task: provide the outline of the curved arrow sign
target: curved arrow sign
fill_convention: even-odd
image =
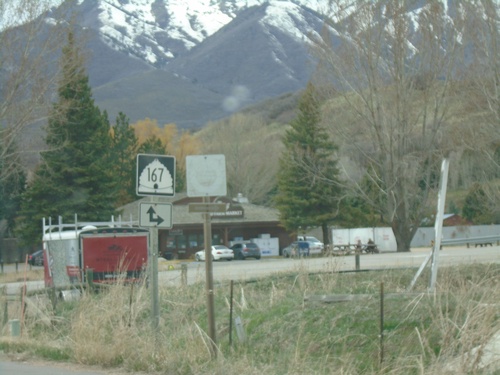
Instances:
[[[165,228],[169,229],[172,228],[172,204],[168,203],[140,203],[139,226],[144,227],[150,227]]]

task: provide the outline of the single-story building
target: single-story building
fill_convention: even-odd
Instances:
[[[457,214],[453,213],[448,213],[450,214],[443,214],[443,225],[444,227],[451,226],[457,226],[472,225],[472,223],[466,219]],[[429,226],[433,226],[435,223],[435,218],[433,214],[431,217],[427,217],[425,218],[421,221],[421,225],[425,227]]]
[[[443,217],[443,226],[453,226],[468,225],[472,225],[472,223],[466,219],[457,214],[451,213],[449,214],[444,214]]]
[[[240,196],[234,199],[226,197],[211,197],[209,202],[226,204],[226,211],[210,213],[211,219],[212,244],[221,244],[229,246],[238,241],[251,241],[257,242],[267,239],[270,243],[271,248],[263,251],[263,256],[270,255],[279,255],[280,250],[292,242],[292,238],[280,224],[278,210],[272,208],[250,204],[247,199]],[[159,254],[169,259],[192,259],[197,251],[204,249],[204,214],[189,212],[189,203],[202,203],[202,198],[188,197],[186,193],[180,193],[171,198],[159,197],[147,197],[123,206],[120,210],[123,220],[139,221],[139,209],[140,203],[148,202],[167,203],[172,203],[172,229],[158,229],[158,237]]]

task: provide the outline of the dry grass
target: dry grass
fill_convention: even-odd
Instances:
[[[43,268],[30,269],[24,270],[24,265],[19,265],[18,271],[0,273],[0,284],[7,283],[29,281],[43,280],[44,277]],[[10,267],[14,267],[12,264]]]
[[[150,290],[144,285],[118,285],[97,294],[83,293],[79,301],[59,302],[53,309],[47,298],[40,297],[36,303],[41,307],[28,309],[22,338],[16,342],[0,339],[0,347],[7,351],[24,351],[55,359],[65,359],[84,364],[96,364],[105,367],[120,367],[132,372],[180,374],[234,374],[249,375],[265,373],[282,374],[489,374],[483,363],[485,347],[490,337],[499,330],[500,265],[473,266],[440,269],[436,293],[427,294],[425,274],[410,295],[404,292],[414,274],[414,270],[348,274],[339,274],[333,269],[321,274],[311,275],[299,267],[295,272],[271,277],[252,283],[234,283],[233,316],[242,318],[246,341],[239,340],[233,325],[232,345],[229,345],[229,324],[230,290],[228,284],[217,285],[215,295],[217,340],[219,351],[216,360],[211,359],[207,331],[206,297],[203,283],[185,287],[160,289],[160,325],[154,330],[150,314]],[[314,295],[352,294],[366,297],[341,303],[314,302]],[[384,301],[384,338],[381,347],[380,334],[380,290],[382,284],[387,295]],[[43,315],[50,318],[50,324],[44,323]],[[383,351],[384,357],[381,363],[380,356]]]

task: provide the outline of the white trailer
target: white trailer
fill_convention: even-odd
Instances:
[[[353,248],[359,241],[364,245],[366,245],[370,239],[374,241],[377,247],[380,252],[393,252],[397,251],[397,243],[391,227],[374,227],[372,228],[350,228],[332,229],[332,245],[335,251],[336,249]]]
[[[332,243],[333,247],[336,247],[350,245],[350,240],[349,233],[350,229],[333,229],[332,232]]]

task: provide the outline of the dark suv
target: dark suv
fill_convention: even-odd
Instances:
[[[247,258],[253,258],[257,259],[257,260],[261,258],[261,253],[260,249],[257,244],[253,243],[236,243],[238,244],[234,244],[231,248],[233,250],[234,254],[234,259],[237,259],[244,260]]]
[[[39,250],[33,253],[28,256],[28,263],[33,266],[43,266],[43,250]]]

